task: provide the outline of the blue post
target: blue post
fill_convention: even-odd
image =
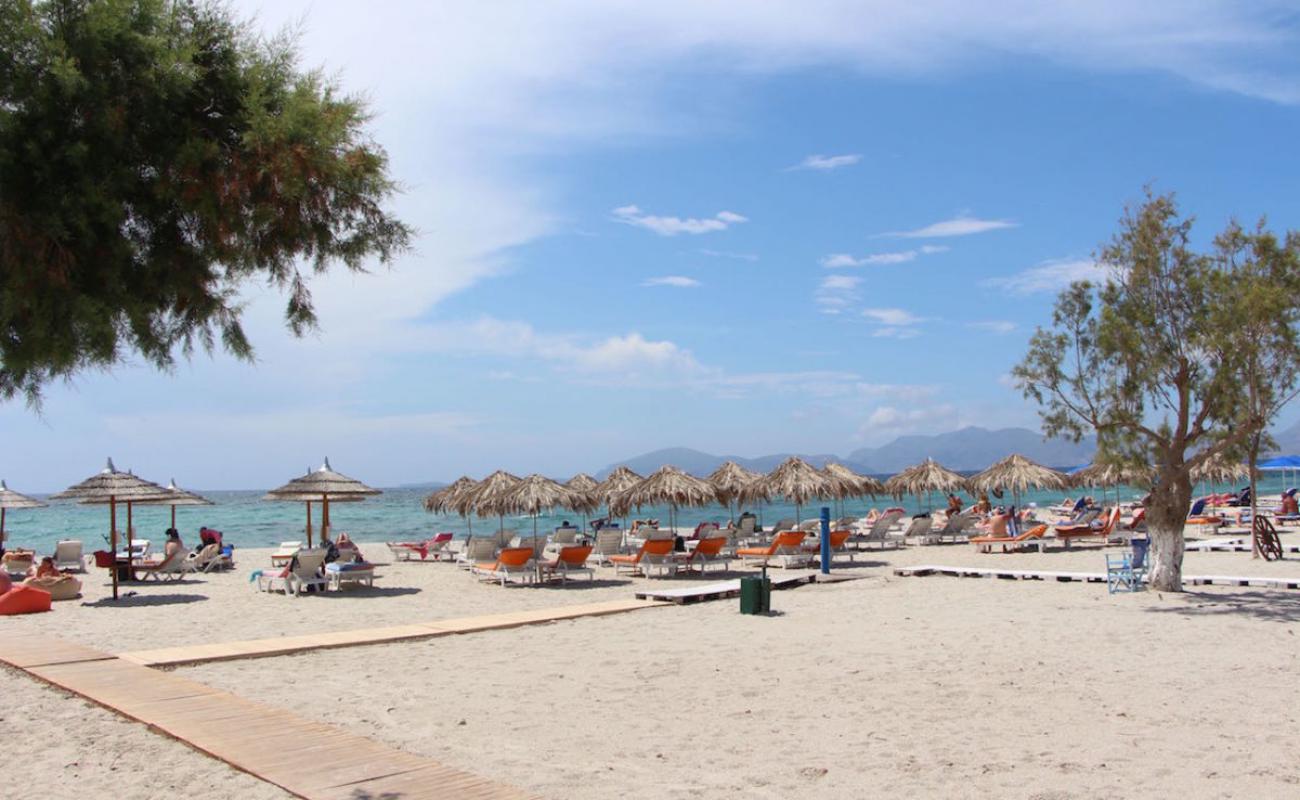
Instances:
[[[820,516],[821,528],[820,553],[821,571],[822,574],[829,574],[831,561],[830,534],[830,511],[829,507],[822,507]]]

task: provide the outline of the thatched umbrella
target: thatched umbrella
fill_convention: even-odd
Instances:
[[[424,509],[428,512],[436,514],[444,514],[454,509],[454,501],[461,494],[477,484],[475,480],[467,476],[462,476],[450,484],[442,487],[428,494],[423,502]]]
[[[141,504],[158,505],[165,505],[170,506],[170,528],[174,529],[176,525],[176,506],[185,506],[213,505],[212,501],[196,493],[177,487],[173,477],[164,489],[167,495],[154,500],[142,501]]]
[[[355,479],[334,471],[326,457],[322,466],[267,493],[262,499],[307,503],[307,545],[312,546],[311,511],[311,502],[321,501],[321,528],[323,537],[327,535],[330,527],[329,516],[329,503],[334,502],[361,501],[367,497],[382,494],[380,490],[372,488]]]
[[[800,522],[802,504],[809,500],[833,497],[837,489],[837,485],[835,481],[797,456],[790,456],[760,482],[768,495],[780,495],[788,502],[793,502],[796,506],[796,523]]]
[[[922,493],[926,494],[927,500],[932,492],[937,491],[948,493],[966,489],[966,479],[959,474],[942,466],[929,457],[925,461],[908,468],[888,479],[884,485],[887,492],[898,499],[907,494],[915,495],[919,499]]]
[[[1019,454],[1012,454],[973,476],[967,480],[967,485],[976,491],[991,491],[997,489],[1007,489],[1012,492],[1014,505],[1019,506],[1019,496],[1031,488],[1054,489],[1065,489],[1069,484],[1069,478],[1064,474],[1041,465]]]
[[[1216,455],[1198,465],[1190,471],[1190,476],[1193,481],[1199,483],[1203,482],[1213,484],[1233,484],[1248,477],[1249,471],[1245,464],[1228,459],[1222,455]]]
[[[494,515],[499,516],[499,528],[504,528],[504,515],[510,511],[505,500],[520,479],[509,472],[498,470],[485,478],[475,486],[465,491],[456,501],[456,507],[459,512],[468,515],[471,511],[481,517],[488,517]]]
[[[1077,488],[1086,486],[1102,488],[1104,503],[1106,487],[1116,487],[1118,500],[1118,487],[1122,485],[1149,486],[1154,478],[1154,471],[1149,467],[1116,464],[1103,461],[1094,462],[1069,474],[1070,485]]]
[[[835,497],[840,503],[840,514],[843,515],[844,502],[846,499],[886,493],[883,483],[874,478],[858,474],[849,468],[841,464],[833,462],[829,462],[824,465],[822,472],[833,481],[836,487],[835,492]]]
[[[9,489],[4,481],[0,479],[0,554],[4,553],[5,533],[5,514],[8,509],[18,509],[46,507],[45,503]]]
[[[135,502],[159,498],[167,492],[158,485],[128,473],[117,471],[110,457],[102,471],[60,493],[53,495],[51,499],[75,499],[87,502],[107,502],[110,510],[110,549],[116,562],[117,545],[116,508],[118,502],[126,502],[128,507],[128,569],[130,564],[131,531],[130,524],[131,505]],[[111,571],[114,600],[118,598],[118,570],[114,567]]]
[[[705,481],[690,475],[671,465],[665,465],[634,485],[614,496],[611,512],[626,516],[631,507],[660,503],[670,504],[670,528],[676,529],[676,511],[679,506],[698,507],[716,502],[716,493],[714,487]]]
[[[503,506],[514,514],[530,514],[533,519],[533,537],[537,537],[537,519],[542,510],[549,510],[558,506],[565,506],[574,501],[573,493],[556,481],[538,474],[531,474],[517,482],[502,499]]]
[[[741,497],[746,489],[762,479],[760,474],[744,468],[729,459],[721,465],[705,479],[714,487],[716,497],[718,502],[728,507],[729,514],[734,521],[735,514],[732,504]]]
[[[596,491],[607,507],[609,517],[614,517],[613,505],[615,497],[643,480],[642,476],[625,466],[619,466],[612,471],[599,485]],[[626,524],[626,517],[623,522]]]
[[[597,510],[602,503],[599,488],[600,484],[591,476],[585,473],[578,473],[568,480],[563,486],[570,491],[570,498],[565,507],[583,515],[583,530],[585,535],[589,515]]]

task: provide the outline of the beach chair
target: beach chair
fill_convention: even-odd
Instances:
[[[739,519],[739,524],[736,528],[736,540],[742,542],[751,539],[757,535],[756,527],[757,523],[757,518],[753,516],[745,516]]]
[[[534,550],[530,547],[508,547],[501,550],[494,561],[477,563],[472,568],[471,573],[486,581],[498,581],[503,587],[511,582],[526,583],[531,582],[535,576]]]
[[[785,518],[778,521],[771,529],[774,534],[789,531],[795,530],[797,526],[797,521],[792,518]]]
[[[942,527],[936,529],[932,526],[926,537],[927,542],[942,542],[945,536],[955,542],[959,536],[966,536],[969,528],[975,524],[976,519],[973,515],[961,513],[949,516]]]
[[[214,568],[215,564],[222,558],[220,544],[212,543],[205,546],[198,551],[190,553],[186,558],[188,571],[195,572],[207,572]]]
[[[282,541],[276,551],[272,553],[270,559],[273,566],[280,566],[288,564],[293,558],[304,546],[302,542],[296,541]]]
[[[878,517],[866,534],[858,539],[859,544],[878,543],[882,550],[885,545],[891,542],[898,548],[901,540],[891,536],[891,531],[894,525],[905,513],[901,510],[896,509],[887,511]]]
[[[1117,506],[1106,512],[1104,521],[1099,527],[1093,523],[1085,525],[1074,525],[1056,526],[1054,536],[1068,548],[1075,539],[1098,538],[1104,544],[1108,541],[1120,516],[1121,511]]]
[[[1148,571],[1147,557],[1149,540],[1143,539],[1132,539],[1132,552],[1119,555],[1106,554],[1108,593],[1113,594],[1119,592],[1135,592],[1145,590]]]
[[[675,559],[679,567],[688,571],[693,571],[697,566],[702,575],[711,566],[719,566],[724,573],[728,569],[730,558],[724,553],[728,539],[724,536],[711,536],[699,540],[694,549],[688,553],[677,553]]]
[[[830,548],[832,560],[838,555],[847,555],[850,561],[854,560],[855,552],[847,547],[847,543],[851,535],[851,530],[832,530],[830,534]],[[803,551],[811,556],[810,560],[819,561],[820,555],[820,537],[810,542],[805,542],[802,546]]]
[[[1016,536],[993,536],[989,535],[972,537],[968,540],[982,553],[991,553],[994,545],[1000,545],[1003,552],[1012,552],[1026,549],[1033,547],[1042,552],[1045,544],[1044,537],[1048,529],[1047,524],[1041,524],[1028,529]]]
[[[555,559],[542,563],[542,572],[544,580],[553,580],[557,578],[563,583],[568,581],[568,577],[584,573],[588,575],[590,580],[594,580],[594,569],[587,566],[587,561],[593,550],[592,545],[580,546],[563,546]]]
[[[736,555],[743,561],[756,561],[763,564],[771,565],[774,559],[779,566],[788,567],[792,562],[800,565],[807,564],[809,560],[808,554],[802,552],[802,545],[807,533],[800,531],[785,531],[777,534],[769,545],[762,547],[737,548]]]
[[[273,575],[258,574],[258,587],[264,591],[275,591],[278,587],[286,595],[300,596],[305,590],[316,587],[323,590],[328,588],[328,579],[321,574],[323,565],[328,552],[324,547],[311,549],[300,549],[281,572]]]
[[[395,561],[408,561],[417,556],[423,561],[432,556],[434,561],[441,560],[443,556],[447,554],[447,548],[455,536],[450,532],[442,532],[423,542],[387,542],[386,545]]]
[[[83,543],[78,540],[62,540],[57,543],[53,557],[56,568],[63,570],[70,570],[84,573],[85,567],[83,556]]]
[[[903,534],[901,539],[905,542],[909,539],[918,539],[924,541],[928,536],[933,523],[933,518],[929,516],[913,518]]]
[[[571,544],[575,543],[579,532],[577,528],[571,527],[560,527],[555,529],[551,539],[552,542],[558,544]]]
[[[144,539],[134,539],[131,544],[129,550],[129,558],[134,561],[143,560],[149,555],[151,547],[151,541]],[[126,559],[128,556],[128,551],[124,550],[119,552],[119,558]]]
[[[623,550],[623,532],[618,529],[601,529],[596,534],[590,559],[594,559],[598,565],[612,564],[610,557],[621,554]]]
[[[180,580],[184,575],[193,571],[188,561],[188,554],[183,550],[178,549],[174,553],[155,562],[143,562],[132,567],[136,580],[145,581],[151,580],[172,582]]]
[[[657,570],[662,572],[666,568],[665,563],[672,565],[674,572],[673,556],[674,540],[670,538],[666,539],[651,539],[647,538],[635,554],[609,556],[609,560],[615,567],[616,575],[625,570],[632,574],[639,572],[648,576],[648,572]]]
[[[495,548],[500,549],[510,547],[512,542],[518,535],[516,529],[500,529],[494,535]]]
[[[325,577],[328,582],[329,587],[337,590],[342,588],[344,584],[373,586],[375,576],[374,565],[366,562],[344,562],[336,561],[325,565]]]
[[[477,564],[488,561],[494,558],[499,549],[496,536],[488,536],[484,537],[472,537],[468,539],[464,550],[459,553],[455,562],[457,566],[463,569],[472,569]]]

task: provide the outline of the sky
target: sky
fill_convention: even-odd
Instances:
[[[779,452],[848,452],[911,433],[937,433],[968,425],[1037,427],[1037,413],[1007,379],[1036,325],[1048,323],[1056,291],[1097,271],[1092,256],[1147,187],[1175,192],[1203,244],[1232,218],[1300,229],[1300,8],[1293,2],[956,2],[396,2],[360,5],[342,0],[235,1],[232,7],[266,35],[295,27],[305,67],[320,67],[371,105],[373,133],[403,190],[391,210],[420,231],[411,254],[361,275],[337,268],[311,282],[321,330],[297,340],[283,326],[284,296],[258,283],[245,286],[245,325],[257,350],[257,363],[200,354],[167,374],[133,363],[49,387],[39,414],[17,401],[0,407],[0,475],[20,491],[56,491],[98,470],[106,457],[151,479],[210,489],[276,486],[329,456],[336,469],[382,486],[506,470],[565,476],[666,446],[748,456]]]

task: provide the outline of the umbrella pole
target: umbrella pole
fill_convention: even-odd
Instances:
[[[175,530],[176,526],[176,507],[173,503],[171,506],[171,522],[170,527]]]
[[[321,528],[321,542],[325,541],[332,534],[329,513],[329,503],[327,494],[322,494],[322,501]]]
[[[114,601],[118,599],[118,575],[116,550],[117,544],[116,515],[116,501],[114,495],[110,495],[110,549],[112,553],[112,567],[111,572],[113,597]]]
[[[0,554],[4,553],[5,529],[5,515],[6,509],[0,506]]]
[[[306,529],[307,547],[311,549],[312,543],[312,502],[307,500],[306,505],[307,518],[306,523]]]
[[[128,564],[129,567],[133,565],[133,501],[127,501],[127,542]],[[134,577],[132,569],[130,574]]]

